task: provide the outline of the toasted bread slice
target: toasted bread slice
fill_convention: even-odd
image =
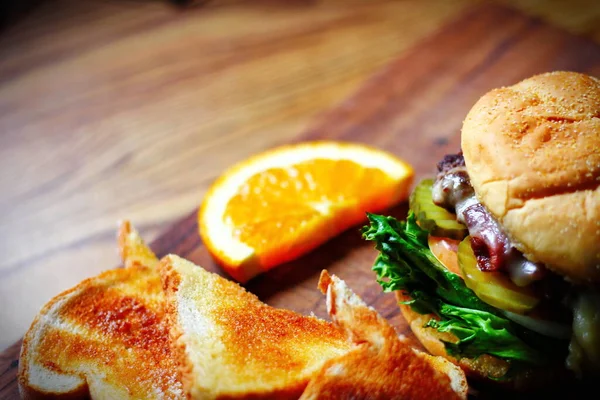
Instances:
[[[318,371],[327,360],[347,353],[351,347],[338,329],[329,322],[287,310],[273,308],[263,303],[254,295],[246,291],[239,285],[207,271],[177,256],[169,255],[161,261],[161,275],[167,299],[167,312],[170,322],[172,337],[182,372],[184,388],[192,399],[298,399],[312,375]]]
[[[358,345],[354,350],[338,358],[327,361],[319,373],[314,376],[302,396],[300,400],[353,399],[387,400],[396,399],[466,399],[468,386],[463,371],[452,363],[441,357],[435,357],[413,349],[398,337],[393,327],[388,323],[373,309],[369,307],[338,278],[323,271],[318,285],[326,295],[328,311],[334,321],[346,334],[349,340]]]
[[[20,394],[26,399],[48,398],[57,399],[78,399],[91,397],[95,399],[177,399],[184,398],[180,377],[170,346],[168,329],[164,312],[164,296],[159,275],[157,271],[158,260],[126,221],[119,230],[119,244],[125,268],[110,270],[85,281],[53,298],[42,309],[25,335],[21,351],[18,378]]]

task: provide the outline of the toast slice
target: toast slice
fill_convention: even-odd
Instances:
[[[169,331],[164,312],[164,296],[157,268],[158,259],[126,221],[121,225],[118,236],[120,250],[125,268],[110,270],[83,282],[51,299],[38,314],[24,338],[21,351],[18,375],[19,390],[24,399],[48,398],[57,399],[78,399],[91,397],[95,399],[180,399],[185,398],[179,374],[170,346]]]
[[[298,399],[311,377],[330,359],[346,353],[350,350],[350,345],[336,327],[329,322],[310,316],[306,316],[287,310],[270,307],[235,283],[203,269],[177,256],[170,255],[161,260],[160,270],[167,301],[167,312],[171,328],[172,342],[179,361],[185,391],[194,399]]]
[[[328,360],[323,367],[313,378],[302,395],[301,400],[354,399],[384,400],[403,399],[466,399],[468,388],[464,372],[452,363],[441,357],[435,357],[413,349],[398,336],[393,327],[374,310],[366,305],[342,280],[323,271],[318,285],[327,296],[328,311],[332,319],[345,333],[349,340],[357,345],[354,350],[335,359]]]

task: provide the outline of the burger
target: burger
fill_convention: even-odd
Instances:
[[[446,357],[461,366],[472,380],[496,383],[506,387],[527,390],[570,379],[585,381],[600,374],[600,80],[584,74],[560,71],[533,76],[514,85],[489,91],[474,105],[463,122],[460,152],[443,157],[437,166],[437,174],[418,183],[410,196],[408,217],[402,222],[390,216],[369,214],[369,225],[363,228],[363,238],[374,242],[379,253],[373,269],[383,290],[396,293],[402,313],[417,338],[430,353]]]

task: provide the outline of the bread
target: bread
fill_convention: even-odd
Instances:
[[[396,337],[393,329],[373,310],[368,308],[339,281],[328,292],[328,304],[338,304],[329,312],[351,341],[333,323],[268,306],[236,284],[176,256],[167,256],[160,262],[126,221],[119,230],[119,247],[125,268],[107,271],[60,294],[43,307],[26,334],[22,345],[18,376],[19,391],[24,399],[256,399],[297,399],[311,380],[312,389],[305,396],[318,393],[325,387],[332,388],[326,374],[341,367],[347,373],[344,382],[355,385],[344,389],[358,399],[378,393],[380,398],[398,398],[407,394],[416,399],[435,391],[440,394],[463,391],[461,376],[451,364],[411,350]],[[367,378],[389,372],[392,379],[375,380]],[[433,379],[423,390],[421,379]],[[343,307],[351,302],[353,308]]]
[[[320,372],[313,377],[300,400],[351,399],[387,400],[402,399],[465,399],[468,388],[463,370],[443,358],[432,356],[413,349],[398,336],[393,328],[373,309],[369,307],[338,278],[323,271],[319,284],[322,291],[327,294],[327,305],[329,314],[333,320],[345,333],[349,341],[355,345],[352,351],[337,358],[327,360]]]
[[[463,358],[459,360],[447,354],[443,342],[457,342],[458,338],[451,333],[438,331],[424,325],[432,318],[436,316],[432,314],[420,314],[414,311],[407,305],[399,304],[402,315],[409,324],[413,333],[428,352],[434,355],[443,357],[459,366],[465,373],[472,385],[479,388],[488,387],[488,390],[505,390],[512,393],[516,391],[521,392],[528,396],[535,392],[547,396],[567,390],[567,395],[571,386],[571,395],[577,389],[579,394],[582,388],[573,386],[573,375],[567,371],[562,363],[552,364],[537,368],[523,369],[509,379],[497,379],[504,376],[509,370],[510,365],[506,361],[485,353],[477,358]],[[395,294],[398,301],[402,302],[408,300],[398,290]]]
[[[442,356],[461,367],[466,372],[467,376],[476,380],[485,380],[491,378],[499,378],[505,375],[509,368],[509,363],[491,355],[483,355],[476,360],[467,358],[457,359],[448,355],[443,342],[449,342],[454,343],[458,342],[458,338],[450,332],[440,332],[433,328],[425,326],[429,320],[436,317],[432,314],[420,314],[412,310],[410,306],[403,304],[399,304],[400,310],[403,316],[410,326],[413,333],[429,353],[438,356]],[[394,293],[399,303],[408,300],[398,291]]]
[[[126,221],[120,228],[119,243],[126,268],[110,270],[85,281],[53,298],[40,311],[24,338],[21,351],[18,375],[19,390],[24,399],[50,398],[55,399],[83,399],[91,397],[95,399],[184,399],[184,392],[169,341],[169,332],[164,312],[164,298],[160,278],[157,270],[158,260]]]
[[[600,283],[600,80],[587,75],[571,72],[554,72],[534,76],[512,86],[493,90],[483,96],[469,112],[463,124],[461,143],[468,172],[478,198],[501,224],[514,244],[530,260],[542,262],[555,271],[575,281]]]
[[[172,343],[176,352],[185,390],[192,399],[214,399],[218,398],[237,399],[297,399],[314,373],[328,360],[348,352],[351,348],[338,329],[328,322],[286,310],[273,308],[263,303],[254,295],[246,291],[239,285],[207,271],[177,256],[170,255],[161,260],[160,272],[168,305],[167,312],[171,327]]]

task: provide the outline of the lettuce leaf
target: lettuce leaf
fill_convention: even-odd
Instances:
[[[412,211],[405,222],[399,222],[395,218],[372,214],[367,214],[371,225],[363,228],[363,237],[367,240],[374,241],[384,261],[392,260],[406,264],[409,269],[417,268],[436,284],[432,286],[437,295],[449,303],[468,308],[472,308],[494,312],[496,309],[480,300],[471,289],[467,288],[462,278],[451,272],[440,263],[430,250],[428,246],[428,232],[419,227]],[[400,287],[387,289],[388,291],[399,290],[404,290]],[[382,271],[383,273],[393,275],[393,271]]]
[[[392,217],[373,214],[368,214],[369,224],[362,229],[364,239],[374,242],[380,253],[373,267],[380,284],[386,292],[399,290],[408,294],[411,300],[407,302],[413,310],[422,314],[433,314],[438,317],[429,321],[428,326],[435,328],[442,332],[451,332],[459,339],[457,343],[444,343],[449,354],[459,358],[463,357],[474,358],[483,354],[490,354],[517,363],[542,364],[548,361],[548,354],[535,347],[534,343],[526,343],[519,334],[524,329],[504,317],[498,309],[483,302],[465,284],[461,277],[447,270],[437,259],[430,250],[427,242],[428,232],[418,226],[414,214],[410,212],[406,221],[399,221]]]
[[[451,332],[460,339],[458,343],[446,343],[445,347],[450,355],[474,358],[482,354],[490,354],[508,360],[518,360],[540,365],[548,361],[541,352],[530,347],[513,333],[512,321],[499,317],[487,312],[471,309],[466,309],[447,304],[443,304],[440,309],[443,319],[439,321],[431,319],[427,325],[437,329],[442,332]]]

